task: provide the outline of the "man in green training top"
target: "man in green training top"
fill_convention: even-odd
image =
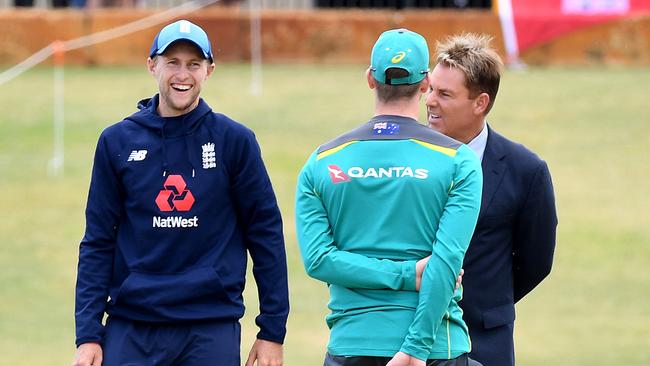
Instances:
[[[324,366],[413,366],[436,365],[454,366],[477,365],[466,355],[472,348],[459,304],[462,289],[456,290],[455,283],[478,216],[482,189],[481,166],[476,156],[469,147],[417,123],[420,97],[429,89],[428,73],[429,53],[425,38],[404,28],[384,32],[373,47],[367,78],[369,88],[375,90],[376,100],[374,115],[369,122],[319,147],[309,158],[299,176],[296,197],[296,215],[298,239],[305,267],[310,276],[329,284],[331,314],[326,319],[331,332]],[[426,264],[423,272],[415,270],[417,262]]]

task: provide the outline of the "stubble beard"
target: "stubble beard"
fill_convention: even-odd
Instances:
[[[193,92],[188,102],[180,101],[172,97],[171,93],[167,94],[164,98],[167,106],[171,111],[176,113],[185,114],[189,112],[194,104],[197,102],[199,94],[197,91],[195,94]]]

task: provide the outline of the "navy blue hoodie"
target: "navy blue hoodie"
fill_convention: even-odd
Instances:
[[[139,112],[103,130],[97,145],[86,211],[86,231],[80,247],[76,296],[76,343],[102,342],[103,332],[102,318],[105,312],[112,316],[155,323],[183,323],[206,320],[237,320],[244,314],[243,295],[248,251],[253,259],[253,271],[258,287],[261,313],[255,320],[260,329],[258,338],[283,343],[289,309],[286,264],[281,217],[273,190],[254,135],[249,129],[221,114],[216,113],[201,99],[197,107],[184,116],[164,118],[157,115],[158,96],[139,102]]]

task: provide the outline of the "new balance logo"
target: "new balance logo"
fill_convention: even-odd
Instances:
[[[202,163],[203,169],[208,169],[216,167],[216,156],[214,148],[215,148],[215,143],[207,143],[202,146]]]
[[[141,161],[145,159],[147,152],[147,150],[133,150],[130,154],[127,161],[129,162],[134,161]]]

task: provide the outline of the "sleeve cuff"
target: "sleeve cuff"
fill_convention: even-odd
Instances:
[[[402,290],[411,291],[416,291],[416,261],[405,261],[402,266],[402,270],[403,286]]]
[[[280,337],[271,335],[263,331],[259,331],[256,337],[258,339],[259,339],[276,343],[283,344],[284,342],[284,336]]]
[[[414,357],[420,360],[425,361],[427,360],[430,353],[429,351],[423,350],[410,345],[402,345],[400,351],[412,357]]]
[[[102,344],[102,340],[101,338],[93,337],[85,337],[81,338],[78,338],[75,342],[77,348],[83,344],[88,343],[97,343],[101,345]]]

